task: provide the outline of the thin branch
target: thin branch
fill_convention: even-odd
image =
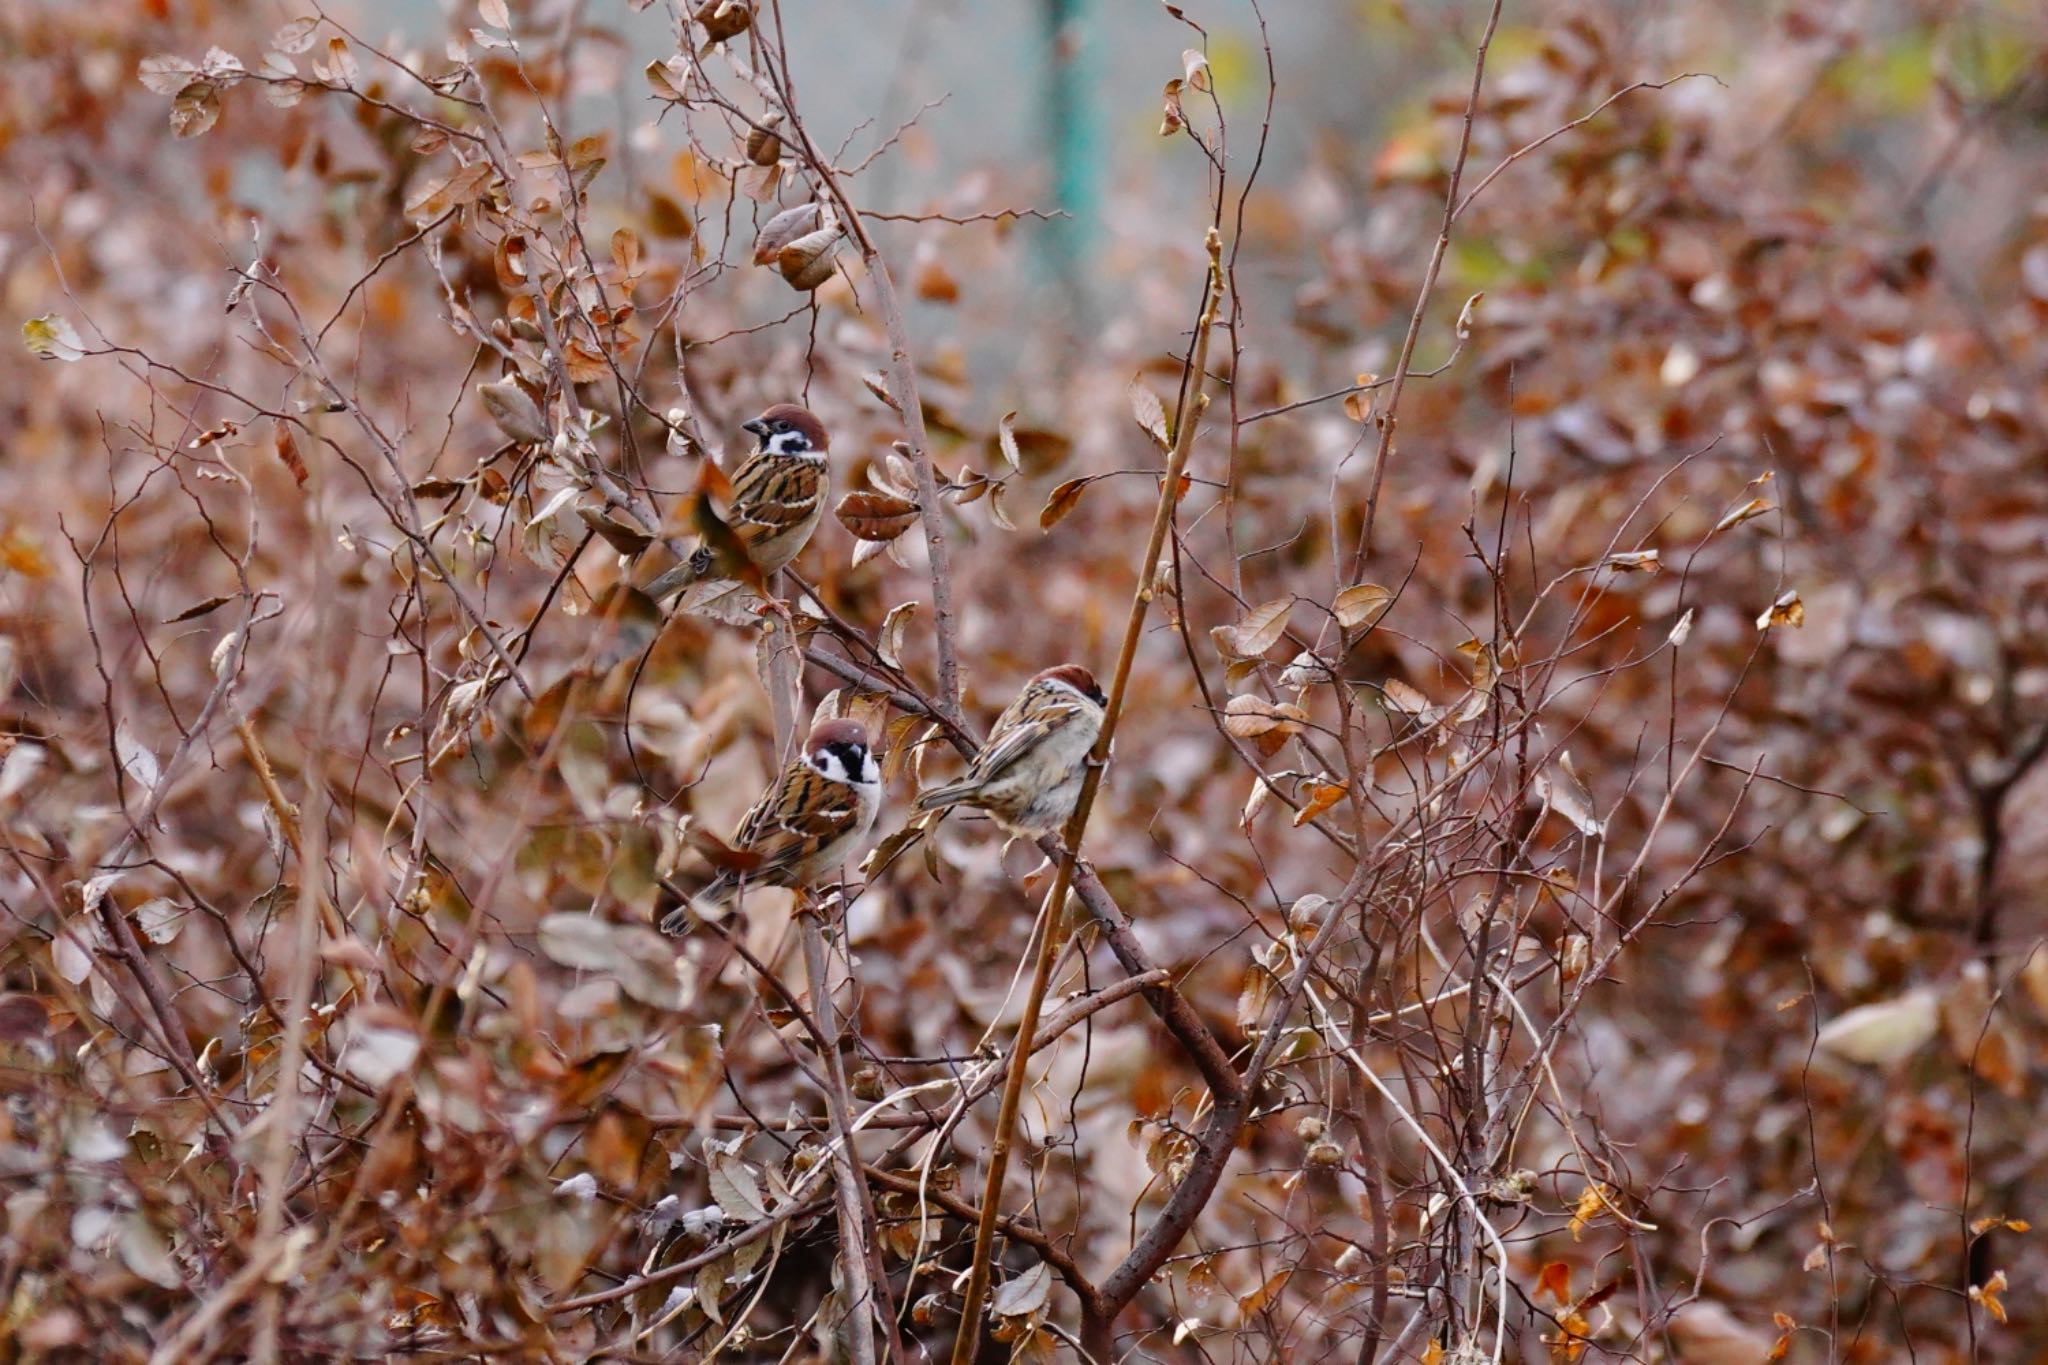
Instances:
[[[1108,694],[1104,717],[1075,806],[1062,835],[1063,851],[1049,896],[1032,976],[1019,1025],[1021,1036],[1033,1036],[1053,963],[1064,940],[1064,908],[1083,840],[1129,687],[1136,651],[1154,595],[1154,580],[1180,494],[1180,482],[1206,402],[1203,386],[1211,335],[1218,316],[1223,288],[1221,235],[1212,226],[1207,235],[1208,267],[1204,277],[1204,299],[1173,430],[1174,439],[1163,474],[1148,543],[1137,567],[1137,580]],[[1028,1067],[1017,1066],[1007,1079],[990,1151],[973,1259],[952,1355],[953,1365],[968,1365],[978,1349],[982,1301],[988,1286],[996,1226],[1012,1133]],[[1111,1300],[1109,1316],[1122,1306]]]

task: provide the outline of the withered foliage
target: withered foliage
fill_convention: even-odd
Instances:
[[[998,161],[987,91],[831,128],[807,104],[837,73],[802,37],[809,0],[479,0],[433,33],[218,3],[18,6],[0,17],[0,288],[23,343],[6,361],[0,557],[0,1358],[136,1360],[414,1358],[1548,1361],[2025,1361],[2043,1352],[2041,1048],[2048,1039],[2048,478],[2048,28],[2027,4],[1582,4],[1169,5],[1132,21],[1102,107],[1147,112],[1117,142],[1109,231],[1086,242],[1099,326],[1074,328],[1054,304],[1050,181]],[[952,775],[1024,678],[1066,659],[1090,666],[1112,695],[1116,739],[1072,884],[978,818],[914,812],[917,787]],[[744,856],[725,842],[814,713],[856,716],[882,747],[887,795],[871,852],[838,891],[755,890],[678,940],[652,926]],[[763,580],[721,514],[748,417],[794,400],[831,431],[834,511],[790,570]],[[969,149],[928,203],[893,199],[943,122]],[[671,601],[646,590],[701,546],[709,574]],[[1043,940],[1051,985],[1030,1047],[1018,1028]]]

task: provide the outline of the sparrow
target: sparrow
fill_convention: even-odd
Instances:
[[[1046,669],[1035,676],[999,718],[963,778],[922,791],[915,800],[918,810],[936,810],[958,805],[980,808],[1011,835],[1034,838],[1060,829],[1072,813],[1085,777],[1086,761],[1104,723],[1106,700],[1087,668],[1069,663]]]
[[[732,900],[743,883],[803,890],[849,859],[872,829],[880,804],[883,777],[865,728],[854,720],[834,719],[821,721],[811,729],[801,754],[783,771],[775,785],[745,814],[729,846],[747,856],[746,869],[722,871],[693,901],[697,906],[718,907]],[[690,928],[690,907],[676,907],[659,922],[662,932],[679,936]]]
[[[814,533],[824,514],[828,487],[828,433],[815,415],[800,406],[783,402],[742,424],[742,429],[757,437],[760,446],[730,476],[731,491],[723,518],[754,568],[766,579],[793,561]],[[713,572],[712,548],[707,544],[648,584],[648,595],[659,601]]]

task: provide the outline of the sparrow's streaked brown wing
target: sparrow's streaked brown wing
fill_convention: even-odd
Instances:
[[[734,475],[726,520],[750,550],[759,543],[798,530],[821,513],[825,494],[826,472],[821,462],[784,455],[758,454],[746,461]]]
[[[858,793],[851,785],[830,780],[800,759],[787,768],[775,791],[748,812],[733,843],[759,855],[762,862],[751,878],[772,883],[787,875],[795,863],[835,839],[858,830],[862,818]]]
[[[970,779],[979,784],[993,780],[1037,746],[1054,730],[1079,710],[1079,703],[1060,700],[1034,687],[1019,696],[995,723],[989,739],[970,765]]]

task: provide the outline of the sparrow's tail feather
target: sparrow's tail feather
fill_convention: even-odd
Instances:
[[[918,810],[927,811],[954,806],[972,797],[978,792],[980,784],[970,779],[962,779],[925,790],[916,796],[915,805]]]
[[[688,934],[700,919],[719,919],[738,889],[737,881],[722,873],[711,882],[668,911],[657,923],[661,933],[678,937]]]
[[[709,556],[704,550],[699,549],[651,581],[645,589],[647,596],[658,603],[695,583],[709,569]]]

